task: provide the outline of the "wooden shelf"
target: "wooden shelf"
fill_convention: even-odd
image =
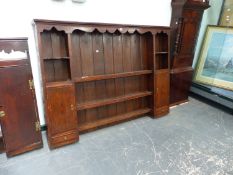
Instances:
[[[165,73],[166,72],[170,72],[169,69],[157,69],[156,71],[155,69],[155,74]]]
[[[63,59],[70,59],[70,57],[65,57],[67,56],[63,57],[50,57],[49,58],[47,57],[42,59],[46,60],[50,60]]]
[[[62,81],[58,82],[47,82],[46,84],[46,88],[52,87],[56,87],[70,85],[73,83],[70,81]]]
[[[107,125],[117,123],[115,122],[120,122],[134,118],[138,116],[140,116],[148,113],[152,110],[149,108],[145,108],[141,109],[127,113],[111,117],[112,118],[107,118],[95,121],[95,122],[81,124],[79,127],[79,131],[81,132],[86,131],[91,129],[95,129],[95,128]]]
[[[139,71],[127,72],[112,74],[101,75],[87,76],[79,78],[75,78],[74,81],[75,82],[80,83],[82,82],[95,81],[109,79],[121,78],[126,77],[135,76],[142,75],[151,74],[152,72],[152,70],[143,70]]]
[[[144,91],[146,92],[139,92],[126,95],[117,97],[111,98],[100,100],[98,100],[86,103],[80,104],[77,106],[77,110],[82,110],[87,109],[94,108],[107,105],[118,103],[126,101],[135,99],[144,97],[152,95],[152,92],[148,91]]]
[[[156,55],[159,55],[168,54],[168,52],[155,52]]]

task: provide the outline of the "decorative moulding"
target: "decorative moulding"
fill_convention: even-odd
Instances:
[[[27,53],[25,52],[11,50],[11,51],[10,53],[6,53],[3,49],[1,52],[0,50],[0,61],[13,60],[18,60],[27,59]]]

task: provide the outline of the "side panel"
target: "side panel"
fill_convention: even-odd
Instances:
[[[0,104],[0,111],[4,111],[5,116],[1,118],[1,123],[4,141],[7,155],[11,156],[25,152],[42,146],[42,142],[39,122],[35,98],[34,89],[29,87],[29,81],[31,78],[31,70],[29,65],[23,65],[19,66],[0,68],[0,97],[1,95]]]

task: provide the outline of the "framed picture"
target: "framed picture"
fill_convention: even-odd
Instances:
[[[219,24],[217,25],[226,26],[233,26],[233,0],[223,0],[223,3],[221,12],[219,20]]]
[[[194,81],[197,82],[214,86],[224,88],[229,90],[233,90],[233,28],[217,26],[208,26],[206,32],[203,42],[202,47],[199,58],[194,77]]]

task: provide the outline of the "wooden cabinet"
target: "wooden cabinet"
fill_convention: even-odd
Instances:
[[[85,132],[135,118],[144,115],[149,114],[153,117],[162,116],[168,112],[168,105],[164,99],[169,99],[169,78],[164,78],[162,72],[167,73],[164,77],[169,77],[169,55],[170,29],[167,27],[119,25],[113,24],[82,23],[74,22],[64,22],[41,20],[35,20],[35,24],[37,33],[41,67],[43,81],[46,113],[46,117],[48,128],[48,138],[51,148],[70,143],[67,140],[77,141],[78,136],[78,132]],[[161,87],[165,87],[167,94],[164,90],[157,91],[155,86]],[[67,141],[63,136],[72,131],[72,134],[66,137]],[[53,110],[49,109],[53,106]]]
[[[171,35],[171,70],[170,103],[171,105],[175,105],[184,102],[188,100],[188,95],[189,89],[191,85],[193,70],[192,65],[196,43],[202,17],[204,10],[210,7],[208,0],[204,1],[200,0],[173,0],[172,3]]]
[[[53,138],[49,142],[51,149],[54,145],[54,147],[61,146],[65,144],[72,143],[78,140],[77,120],[76,109],[75,95],[74,88],[72,84],[73,83],[66,83],[61,86],[51,85],[47,86],[47,97],[46,95],[47,103],[47,107],[46,111],[48,124],[48,131],[49,137]]]
[[[6,60],[0,59],[0,97],[0,119],[3,136],[4,145],[6,150],[7,156],[11,156],[15,155],[38,148],[42,147],[42,141],[40,129],[40,125],[38,115],[35,94],[31,69],[26,39],[0,39],[0,50],[4,50],[7,52],[10,50],[21,51],[21,54],[25,54],[25,58],[17,58],[13,60]]]
[[[162,116],[168,113],[169,113],[169,96],[170,90],[169,86],[170,78],[169,71],[167,70],[159,72],[158,72],[155,77],[156,77],[155,80],[156,93],[155,94],[155,104],[156,108],[155,112],[155,116]]]
[[[154,103],[155,107],[154,114],[157,117],[159,117],[169,113],[169,97],[170,87],[169,89],[170,83],[170,61],[169,56],[170,58],[169,51],[169,41],[170,39],[168,34],[166,33],[160,32],[162,33],[157,33],[154,37],[154,45],[155,55],[154,60],[155,58],[154,69],[154,86],[155,90],[154,97]]]

